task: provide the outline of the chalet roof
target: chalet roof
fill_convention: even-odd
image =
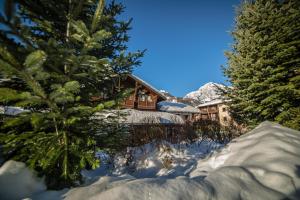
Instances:
[[[197,106],[198,108],[203,107],[214,105],[221,104],[225,102],[224,100],[220,99],[216,99],[202,104],[200,104]]]
[[[184,120],[179,116],[171,113],[154,111],[144,111],[132,109],[124,109],[122,110],[109,110],[97,113],[96,114],[96,118],[99,119],[103,120],[107,120],[111,117],[115,117],[120,116],[119,121],[120,123],[129,124],[183,124]]]
[[[128,75],[128,76],[141,84],[155,93],[163,99],[166,100],[167,98],[164,94],[150,84],[140,78],[135,75],[131,74]]]
[[[163,101],[158,103],[158,109],[161,111],[173,113],[199,113],[200,111],[196,108],[192,106],[182,103],[177,102]]]
[[[143,123],[150,124],[182,124],[185,122],[184,121],[181,117],[174,114],[164,112],[150,111],[142,111],[131,109],[125,109],[127,110],[123,110],[123,112],[127,113],[126,119],[125,121],[126,123],[139,124],[145,124]]]

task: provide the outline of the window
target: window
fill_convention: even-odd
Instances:
[[[223,121],[226,122],[227,122],[227,117],[223,117]]]
[[[212,114],[211,117],[212,120],[216,120],[217,117],[216,114]]]
[[[226,112],[226,108],[224,106],[222,109],[223,112]]]
[[[141,101],[145,101],[146,99],[146,95],[141,95],[140,98]]]
[[[202,115],[201,118],[203,119],[207,119],[209,117],[206,115]]]

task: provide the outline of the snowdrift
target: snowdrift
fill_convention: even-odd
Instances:
[[[0,169],[0,199],[19,199],[30,196],[34,193],[44,191],[46,190],[46,187],[41,179],[37,178],[25,165],[24,163],[14,161],[10,160],[12,161],[7,161]]]
[[[178,144],[172,144],[166,141],[155,142],[146,144],[142,146],[136,147],[127,147],[127,154],[122,154],[114,156],[114,164],[115,168],[112,174],[117,175],[128,174],[133,176],[136,178],[151,178],[155,177],[174,178],[180,176],[185,176],[191,172],[196,166],[198,160],[203,158],[209,153],[215,150],[223,147],[225,145],[214,142],[210,140],[202,140],[200,139],[190,144],[185,142]],[[127,161],[128,156],[133,161],[128,164]]]
[[[274,123],[268,122],[264,122],[252,131],[241,137],[234,140],[222,149],[218,150],[204,159],[199,157],[193,168],[186,174],[171,178],[170,177],[142,178],[138,179],[132,176],[127,175],[115,176],[107,176],[98,178],[91,184],[63,191],[41,191],[38,186],[36,191],[31,190],[31,195],[23,193],[23,197],[30,197],[33,199],[67,199],[77,200],[82,199],[148,199],[186,199],[190,200],[195,199],[282,199],[300,199],[300,132],[286,128]],[[3,197],[3,184],[5,184],[5,188],[15,188],[14,182],[5,182],[3,176],[9,168],[2,169],[6,164],[1,169],[0,177],[1,183],[0,197]],[[10,179],[20,179],[25,188],[17,188],[22,191],[27,187],[26,182],[22,180],[22,175],[17,174],[15,178],[10,175]]]

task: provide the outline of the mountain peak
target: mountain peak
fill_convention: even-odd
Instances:
[[[221,96],[219,93],[219,88],[223,88],[225,87],[224,85],[212,82],[208,82],[199,88],[198,90],[194,91],[191,92],[184,96],[184,98],[189,98],[197,100],[203,103],[211,101],[215,99],[219,99]]]

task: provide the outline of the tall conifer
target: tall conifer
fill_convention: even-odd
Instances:
[[[129,38],[127,32],[130,28],[130,21],[118,21],[118,15],[123,12],[124,7],[120,4],[113,2],[105,6],[104,0],[24,0],[20,1],[6,0],[5,14],[0,16],[0,44],[0,71],[2,78],[0,89],[0,102],[2,106],[19,106],[27,111],[13,117],[5,117],[1,129],[1,139],[7,159],[14,159],[26,162],[29,166],[46,175],[48,186],[54,188],[72,185],[76,181],[81,179],[80,170],[86,167],[96,168],[100,163],[94,156],[96,132],[99,132],[99,124],[105,123],[96,121],[95,113],[115,106],[118,98],[122,98],[123,91],[114,91],[115,77],[122,77],[125,73],[130,73],[133,66],[140,64],[139,59],[144,52],[128,53],[126,43]],[[94,97],[100,97],[97,102],[92,101]]]
[[[235,27],[232,33],[234,41],[231,51],[226,52],[228,63],[225,73],[232,85],[231,89],[229,88],[228,96],[231,100],[231,108],[233,116],[239,121],[248,125],[253,126],[265,120],[275,121],[292,128],[300,130],[300,0],[256,0],[254,1],[244,1],[238,9],[235,21]]]

